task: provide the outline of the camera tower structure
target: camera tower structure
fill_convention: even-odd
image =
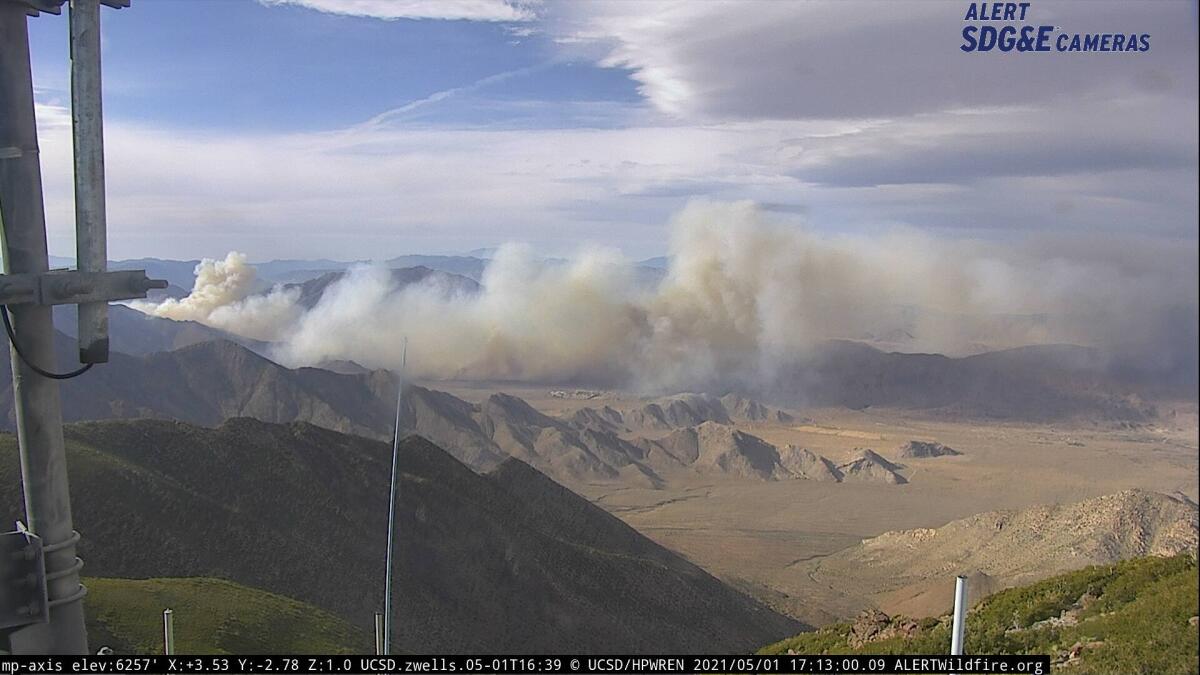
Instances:
[[[77,264],[74,270],[50,270],[29,49],[28,21],[43,12],[59,14],[66,0],[0,0],[0,233],[4,267],[0,279],[0,302],[11,351],[14,397],[26,524],[2,538],[1,552],[13,553],[0,560],[0,649],[16,654],[87,654],[88,648],[82,603],[86,590],[80,583],[81,561],[75,553],[80,534],[74,530],[67,474],[59,380],[81,375],[94,365],[108,362],[108,302],[144,297],[151,288],[166,288],[166,281],[149,280],[143,270],[107,271],[107,261],[100,61],[100,9],[129,7],[129,0],[70,0],[69,9]],[[56,372],[52,307],[61,304],[78,304],[79,368],[66,373]],[[15,559],[32,561],[29,574],[11,574]]]

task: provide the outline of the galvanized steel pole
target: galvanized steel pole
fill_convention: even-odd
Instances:
[[[79,583],[80,562],[76,556],[77,535],[73,528],[62,426],[61,404],[58,383],[38,375],[13,350],[11,354],[19,447],[28,529],[41,537],[45,545],[45,565],[50,606],[50,622],[30,626],[13,633],[10,643],[13,653],[88,654],[82,602],[85,590]],[[10,0],[0,0],[0,205],[3,223],[2,243],[5,273],[42,273],[48,269],[47,243],[30,65],[26,4]],[[47,369],[55,369],[54,331],[50,306],[28,303],[9,308],[17,339],[30,362]]]
[[[164,646],[163,651],[164,655],[175,655],[175,642],[173,620],[173,610],[168,608],[163,611],[163,624]]]
[[[375,655],[384,655],[384,642],[385,626],[382,612],[376,612],[374,616],[375,621],[374,625],[375,635]]]
[[[964,650],[965,636],[965,622],[967,611],[967,577],[959,575],[956,579],[954,610],[952,624],[951,655],[962,655]]]
[[[107,250],[101,80],[100,19],[100,0],[71,0],[69,7],[70,36],[72,123],[74,148],[77,269],[82,272],[104,272],[107,268]],[[91,302],[78,305],[79,363],[105,363],[109,361],[108,302]]]

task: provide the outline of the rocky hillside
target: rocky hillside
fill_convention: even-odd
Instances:
[[[807,464],[801,453],[786,461],[776,447],[732,424],[790,421],[788,413],[733,394],[722,398],[700,394],[687,394],[654,400],[625,413],[609,407],[582,407],[564,420],[543,414],[518,397],[498,392],[477,405],[442,392],[414,386],[407,388],[400,418],[405,431],[429,438],[475,470],[488,471],[509,456],[519,458],[556,479],[573,483],[615,482],[654,488],[681,474],[720,474],[758,480],[814,479],[905,483],[897,467],[870,451],[826,472],[812,470],[831,461],[822,458]],[[238,416],[276,423],[307,422],[330,429],[378,439],[390,439],[395,421],[396,379],[386,371],[370,371],[350,362],[331,364],[331,368],[286,368],[242,345],[220,339],[138,357],[112,352],[110,363],[62,384],[64,418],[68,421],[147,418],[172,419],[211,427]],[[0,367],[0,403],[10,410],[0,428],[14,429],[10,380],[7,360]],[[73,359],[74,341],[59,333],[56,342],[61,363]]]
[[[215,425],[233,417],[251,417],[270,422],[304,421],[340,431],[379,438],[390,438],[394,417],[395,381],[385,372],[345,375],[314,368],[287,369],[240,345],[226,341],[208,341],[171,351],[135,357],[113,352],[109,364],[91,369],[85,376],[62,382],[63,415],[66,421],[124,418],[174,419],[204,425]],[[14,430],[10,365],[7,359],[0,361],[0,402],[8,411],[0,427]],[[73,341],[58,333],[59,363],[69,363],[75,358]]]
[[[789,424],[795,421],[794,416],[782,410],[768,406],[757,400],[745,397],[736,393],[731,393],[724,396],[719,399],[731,418],[738,421],[753,422],[766,422],[784,424]]]
[[[981,591],[990,591],[1039,579],[1090,564],[1106,564],[1141,556],[1168,556],[1197,549],[1197,505],[1162,494],[1138,490],[1130,490],[1070,504],[1040,506],[1018,511],[993,511],[950,522],[939,528],[889,532],[795,570],[796,574],[808,574],[815,582],[837,588],[889,609],[920,615],[943,610],[951,599],[952,585],[945,581],[959,574],[972,575]]]
[[[1197,620],[1198,595],[1196,558],[1192,552],[1170,557],[1139,558],[1110,565],[1095,566],[1050,578],[1031,585],[1002,591],[983,600],[967,614],[965,653],[1051,655],[1053,670],[1082,675],[1124,673],[1188,674],[1197,672],[1198,645]],[[776,643],[761,651],[768,654],[948,654],[950,643],[950,616],[916,619],[869,610],[852,622],[837,624]]]
[[[1127,558],[1149,555],[1171,555],[1197,547],[1197,507],[1162,494],[1140,490],[1129,490],[1070,504],[1040,506],[1018,511],[999,511],[983,513],[936,528],[891,532],[866,540],[851,554],[855,561],[878,568],[881,564],[913,576],[941,574],[954,564],[959,572],[980,570],[992,576],[1020,581],[1021,575],[1030,574],[1033,562],[1075,561],[1075,565],[1108,563]]]
[[[786,449],[782,452],[770,443],[733,425],[734,421],[747,414],[770,420],[787,419],[787,414],[747,399],[734,398],[733,412],[717,397],[690,394],[654,401],[624,413],[607,406],[580,408],[564,420],[543,414],[518,397],[503,393],[493,394],[480,404],[469,403],[448,394],[415,386],[406,389],[402,420],[405,428],[451,449],[458,459],[484,471],[508,456],[519,458],[556,479],[570,483],[617,482],[655,487],[682,476],[716,475],[755,480],[786,480],[801,479],[873,482],[898,485],[907,482],[897,465],[866,449],[840,466],[806,449]]]
[[[110,343],[123,354],[139,356],[178,349],[209,341],[220,340],[234,342],[261,353],[267,349],[264,343],[230,334],[194,321],[179,321],[151,316],[124,305],[112,304],[109,313]],[[54,308],[54,324],[57,330],[67,337],[74,338],[77,333],[77,309],[75,305],[59,305]],[[63,353],[62,363],[77,363],[77,351],[72,345]]]
[[[914,440],[904,443],[897,451],[897,457],[907,459],[919,459],[950,456],[958,456],[963,454],[962,452],[937,442],[930,442]]]
[[[406,389],[402,409],[401,423],[406,430],[426,437],[447,448],[461,461],[482,471],[493,467],[506,457],[516,457],[561,480],[572,481],[631,481],[651,486],[661,484],[662,478],[647,464],[645,451],[622,438],[599,420],[594,422],[558,419],[542,414],[520,398],[502,393],[493,394],[480,404],[472,404],[445,393],[414,386]]]
[[[488,475],[479,475],[425,439],[410,437],[401,447],[396,576],[397,647],[403,651],[459,653],[657,652],[734,653],[799,630],[796,623],[758,604],[517,460],[507,459]],[[381,601],[390,457],[390,445],[301,423],[281,425],[240,418],[213,428],[150,420],[83,423],[66,429],[73,505],[88,573],[108,577],[217,577],[310,603],[367,629]],[[0,516],[16,521],[22,505],[15,438],[0,435]]]
[[[780,462],[792,475],[812,480],[840,482],[844,476],[838,467],[830,460],[808,449],[792,445],[788,445],[780,451]]]
[[[902,484],[907,483],[907,479],[899,473],[901,467],[891,462],[872,450],[865,448],[856,448],[854,456],[837,466],[836,470],[842,481],[885,483],[890,484]]]
[[[782,465],[777,449],[766,441],[728,425],[706,420],[698,425],[678,429],[658,440],[640,442],[647,449],[648,461],[664,468],[689,468],[700,473],[712,473],[764,480],[786,479],[796,477]]]
[[[472,404],[444,393],[414,386],[406,390],[402,418],[405,428],[453,450],[458,459],[484,470],[506,457],[516,457],[561,480],[572,482],[622,482],[653,486],[661,485],[671,474],[681,471],[715,472],[760,479],[788,477],[780,472],[775,448],[764,441],[729,427],[730,417],[718,398],[698,396],[676,397],[664,406],[654,402],[637,411],[638,415],[625,415],[611,408],[582,408],[564,420],[543,414],[518,397],[502,393],[493,394],[479,404]],[[667,436],[654,441],[630,435],[631,416],[635,427],[673,430]],[[649,417],[639,416],[649,409]]]
[[[601,410],[590,408],[581,409],[578,414],[603,417],[614,428],[629,431],[645,432],[666,431],[697,426],[706,422],[729,424],[736,422],[769,422],[786,424],[795,421],[789,413],[735,393],[719,397],[701,393],[684,393],[650,401],[624,413],[608,407]]]

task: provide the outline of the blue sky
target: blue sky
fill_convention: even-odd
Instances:
[[[1034,3],[1030,18],[1076,31],[1150,32],[1152,49],[1146,54],[964,54],[958,50],[964,3],[672,2],[505,2],[501,0],[135,0],[132,9],[104,11],[104,62],[110,239],[112,256],[195,258],[241,249],[255,259],[290,257],[385,258],[404,253],[463,251],[516,239],[557,255],[590,241],[642,258],[668,250],[668,221],[690,200],[754,200],[779,219],[830,234],[915,229],[938,237],[998,239],[1034,246],[1046,239],[1154,240],[1195,245],[1197,213],[1196,11],[1194,3]],[[30,19],[51,252],[68,255],[72,246],[66,17]]]
[[[638,104],[637,84],[624,72],[560,54],[545,34],[515,35],[521,23],[455,20],[389,20],[324,13],[298,6],[267,6],[251,0],[158,0],[138,2],[130,11],[105,12],[104,35],[105,111],[114,118],[176,127],[238,131],[317,131],[357,124],[384,111],[496,77],[495,85],[479,85],[478,92],[496,101],[538,101],[550,123],[558,116],[554,103],[583,100]],[[65,17],[47,16],[29,23],[38,87],[67,100],[69,81]],[[460,122],[491,125],[507,121],[501,115],[477,113],[459,97],[409,118],[429,123]]]

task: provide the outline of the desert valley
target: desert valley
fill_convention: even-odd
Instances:
[[[530,461],[648,536],[778,610],[815,626],[852,616],[868,606],[911,616],[939,615],[951,607],[955,574],[972,574],[975,597],[1079,567],[1143,555],[1167,555],[1196,548],[1197,451],[1194,409],[1171,410],[1149,424],[1076,420],[1059,423],[944,418],[932,412],[892,408],[779,410],[735,395],[722,398],[688,395],[651,400],[613,393],[587,392],[584,400],[549,389],[510,386],[504,389],[547,415],[593,433],[610,433],[644,451],[644,466],[658,467],[653,480],[627,469],[606,480],[557,465],[558,433],[514,425],[493,436],[508,454]],[[498,402],[488,386],[441,384],[441,388],[477,405],[486,420]],[[550,458],[538,453],[550,445]]]

